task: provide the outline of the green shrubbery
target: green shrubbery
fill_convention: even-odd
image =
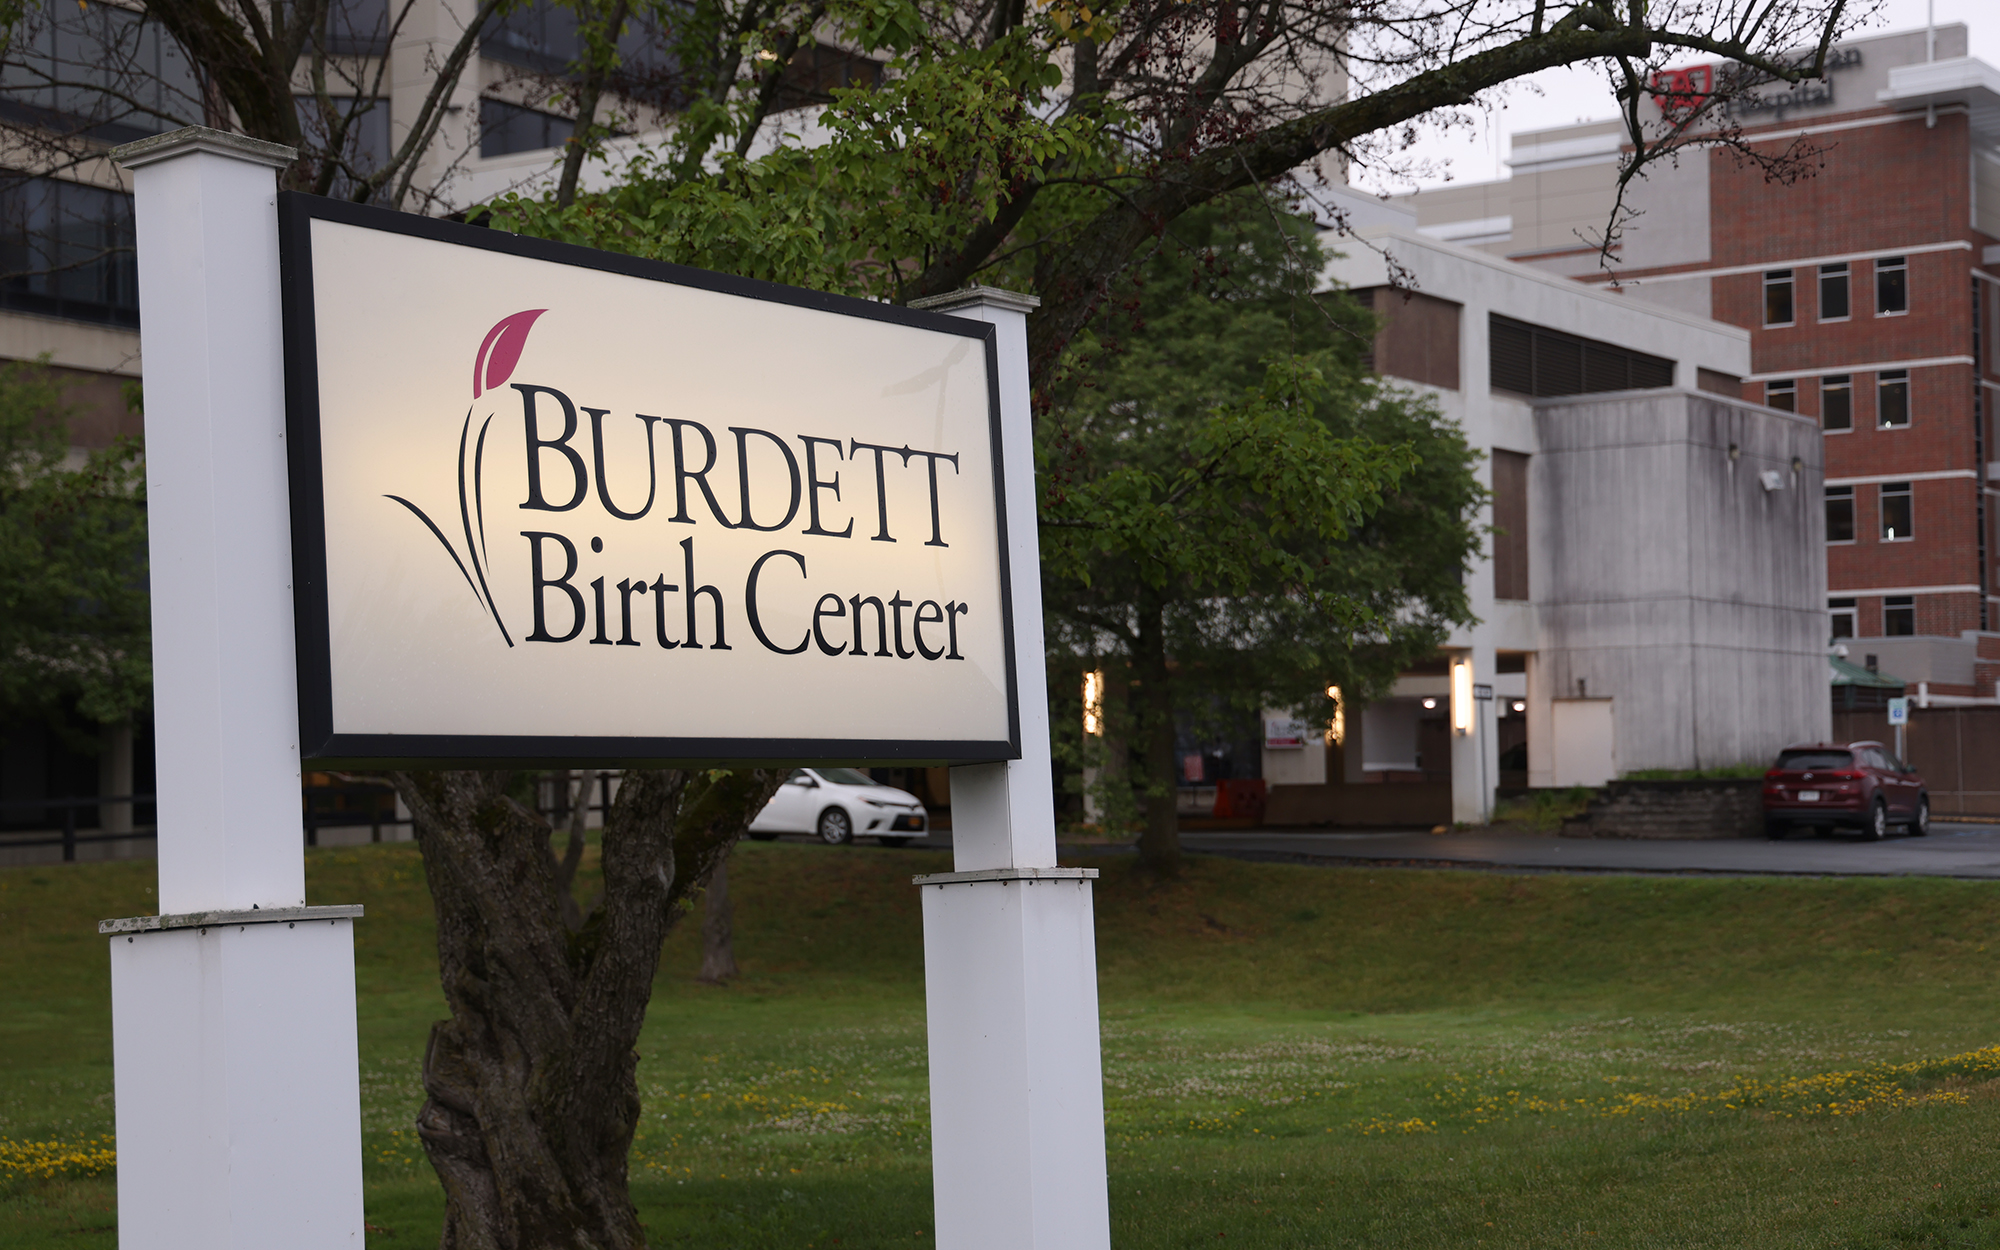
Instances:
[[[1493,818],[1494,825],[1510,825],[1529,828],[1542,832],[1555,832],[1566,819],[1582,815],[1596,791],[1590,787],[1578,786],[1561,789],[1537,789],[1522,797],[1504,800],[1497,804]]]
[[[1621,780],[1648,781],[1682,781],[1760,779],[1770,767],[1769,762],[1751,762],[1694,769],[1644,769],[1627,772],[1621,776]]]

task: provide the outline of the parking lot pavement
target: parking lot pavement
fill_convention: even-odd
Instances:
[[[1866,842],[1845,834],[1824,838],[1798,836],[1779,842],[1756,839],[1670,840],[1573,839],[1560,837],[1480,832],[1434,835],[1418,832],[1332,832],[1263,830],[1183,833],[1181,843],[1188,852],[1305,862],[1401,863],[1416,866],[1607,872],[1848,875],[1920,875],[2000,879],[2000,826],[1940,823],[1924,838],[1893,836],[1882,842]]]

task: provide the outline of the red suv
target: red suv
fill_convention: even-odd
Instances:
[[[1901,825],[1912,837],[1928,834],[1930,815],[1928,797],[1922,777],[1879,742],[1866,741],[1843,744],[1812,744],[1787,747],[1764,777],[1762,801],[1768,838],[1783,839],[1795,826],[1823,830],[1835,827],[1857,828],[1872,841],[1884,838],[1891,824]]]

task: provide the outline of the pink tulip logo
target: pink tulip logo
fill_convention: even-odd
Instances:
[[[521,311],[503,319],[489,330],[476,355],[473,378],[473,395],[476,400],[483,392],[502,386],[511,375],[525,346],[529,330],[546,309]]]
[[[415,515],[444,547],[482,608],[489,613],[510,649],[514,645],[490,592],[485,572],[486,554],[483,515],[483,449],[493,417],[488,414],[475,441],[470,432],[470,417],[481,395],[505,384],[518,364],[532,327],[547,308],[520,311],[501,319],[488,331],[476,352],[473,373],[473,407],[469,407],[462,424],[458,455],[458,486],[460,519],[467,550],[463,558],[441,529],[420,507],[400,496],[386,495]],[[466,462],[471,450],[470,473]]]

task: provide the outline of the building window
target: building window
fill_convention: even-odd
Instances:
[[[1822,429],[1829,432],[1850,430],[1852,426],[1852,391],[1850,375],[1828,375],[1821,384]]]
[[[1907,265],[1904,257],[1881,258],[1875,262],[1876,296],[1876,315],[1895,315],[1908,312]]]
[[[1907,482],[1883,483],[1880,492],[1881,516],[1881,536],[1884,541],[1904,541],[1913,537],[1913,510],[1911,484]]]
[[[1455,390],[1460,388],[1462,305],[1417,292],[1385,286],[1351,291],[1356,301],[1376,312],[1378,329],[1362,360],[1365,371]]]
[[[358,185],[356,178],[364,179],[388,164],[391,157],[390,99],[382,98],[332,97],[329,102],[336,113],[332,123],[321,113],[315,96],[294,96],[302,136],[314,147],[324,151],[330,150],[332,129],[344,121],[346,125],[343,151],[338,155],[344,168],[338,171],[327,192],[335,198],[351,198]]]
[[[56,179],[28,178],[0,190],[0,308],[68,319],[130,327],[138,325],[137,277],[132,197],[126,193]]]
[[[1787,412],[1796,412],[1796,382],[1792,380],[1779,380],[1765,383],[1765,402],[1767,406]]]
[[[1609,343],[1587,339],[1493,314],[1489,320],[1489,372],[1491,388],[1537,397],[1671,387],[1674,383],[1674,362]]]
[[[1884,428],[1907,427],[1910,423],[1908,370],[1886,370],[1877,375],[1877,405],[1879,425]]]
[[[1829,600],[1829,610],[1831,626],[1830,637],[1835,640],[1856,637],[1856,600],[1852,598],[1835,598]]]
[[[389,52],[389,7],[386,0],[333,0],[327,7],[327,42],[326,51],[340,55],[384,56]]]
[[[1819,266],[1819,320],[1824,321],[1846,320],[1850,315],[1849,265],[1843,262]]]
[[[494,22],[480,40],[480,53],[485,58],[543,74],[569,75],[585,50],[574,7],[559,0],[527,0],[503,7],[504,15]],[[658,83],[671,63],[667,39],[657,20],[633,14],[617,43],[619,75],[637,83]]]
[[[1696,385],[1699,390],[1724,396],[1733,399],[1742,399],[1742,382],[1740,378],[1704,367],[1697,367]]]
[[[816,43],[795,53],[782,75],[775,104],[780,111],[812,105],[833,104],[832,91],[836,89],[865,88],[874,89],[881,85],[885,65],[832,45]]]
[[[1794,321],[1794,288],[1793,271],[1789,269],[1766,271],[1764,282],[1764,325],[1768,327],[1793,325]]]
[[[0,114],[15,126],[108,144],[122,144],[202,120],[202,79],[162,22],[139,6],[100,5],[29,2],[11,23],[4,72],[0,72]]]
[[[1914,596],[1887,596],[1884,600],[1883,622],[1885,636],[1914,636],[1916,631]]]
[[[566,143],[573,131],[573,122],[569,119],[490,98],[482,98],[481,103],[480,155],[485,159],[529,151],[551,149]]]
[[[1830,486],[1825,488],[1826,538],[1829,543],[1852,543],[1855,538],[1854,488],[1850,486]]]
[[[1528,494],[1529,456],[1520,453],[1496,449],[1491,452],[1493,503],[1493,592],[1496,599],[1524,601],[1529,599]]]

